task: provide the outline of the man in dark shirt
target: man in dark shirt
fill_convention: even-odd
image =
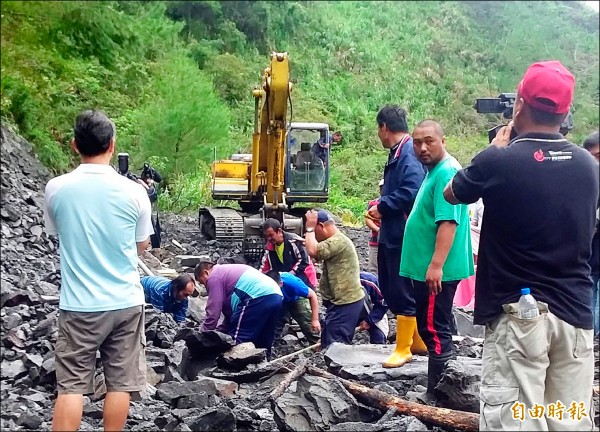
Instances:
[[[340,142],[342,139],[342,135],[340,131],[336,131],[331,135],[327,141],[324,136],[319,139],[311,148],[311,152],[322,160],[325,165],[327,164],[327,160],[330,150],[331,144]]]
[[[479,251],[474,319],[476,324],[486,325],[482,373],[480,430],[593,430],[592,395],[594,364],[591,300],[592,288],[588,267],[598,199],[598,165],[586,150],[567,141],[559,132],[561,123],[569,111],[574,89],[574,76],[557,61],[531,64],[519,85],[511,123],[502,129],[489,147],[478,154],[468,167],[458,172],[445,189],[444,196],[451,203],[473,203],[482,196],[485,207]],[[550,404],[574,408],[583,415],[560,418],[554,416],[518,416],[518,410]],[[518,303],[521,288],[529,288],[538,303],[539,316],[529,319],[518,318]],[[509,142],[512,126],[517,132],[517,137]]]
[[[592,253],[589,262],[591,269],[591,276],[593,283],[593,289],[592,306],[594,321],[594,334],[596,338],[600,331],[600,307],[599,292],[600,286],[599,282],[600,276],[600,240],[598,228],[599,220],[598,210],[597,209],[596,222],[596,230],[592,242]],[[589,135],[583,143],[583,147],[600,163],[600,146],[599,131],[595,131]]]
[[[412,139],[409,134],[405,110],[396,105],[389,105],[382,108],[377,115],[378,135],[384,148],[389,149],[388,160],[384,170],[384,182],[379,203],[368,210],[368,216],[372,219],[381,221],[378,249],[378,270],[379,286],[389,308],[397,317],[397,323],[396,347],[392,355],[384,361],[383,367],[400,367],[412,358],[411,352],[425,352],[426,348],[416,329],[416,313],[413,287],[410,279],[399,275],[401,253],[404,234],[405,222],[411,210],[418,191],[425,176],[425,168],[418,160],[414,152]],[[416,343],[413,348],[413,339]]]
[[[262,226],[263,235],[266,241],[266,245],[264,255],[261,262],[260,271],[265,274],[272,270],[280,272],[289,272],[293,275],[298,277],[310,288],[315,288],[317,284],[316,270],[312,261],[306,251],[304,244],[304,239],[293,233],[285,231],[278,220],[271,218],[265,220]]]

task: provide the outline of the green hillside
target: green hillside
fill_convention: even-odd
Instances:
[[[19,127],[21,133],[34,144],[42,161],[56,172],[62,172],[75,162],[68,144],[72,120],[79,110],[92,106],[105,110],[118,123],[117,149],[131,153],[136,168],[147,159],[168,176],[168,191],[160,197],[163,208],[195,210],[201,203],[210,205],[208,163],[212,162],[214,146],[219,159],[249,148],[253,117],[252,87],[258,82],[271,50],[286,51],[290,54],[293,82],[293,120],[323,121],[344,132],[344,141],[333,150],[330,208],[348,220],[359,220],[366,202],[375,192],[385,158],[376,134],[375,114],[385,103],[398,103],[408,109],[410,125],[426,117],[438,118],[445,127],[451,152],[464,164],[486,143],[485,130],[499,121],[498,117],[478,115],[473,108],[475,99],[514,90],[527,65],[538,60],[559,59],[577,76],[572,140],[578,142],[599,124],[599,34],[598,13],[577,2],[311,2],[307,1],[87,2],[9,2],[2,2],[1,116]]]

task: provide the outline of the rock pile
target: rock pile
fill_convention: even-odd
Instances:
[[[200,430],[276,431],[322,430],[353,431],[427,430],[432,428],[413,417],[384,412],[362,404],[336,380],[305,374],[295,379],[281,395],[270,401],[270,393],[303,361],[393,395],[409,398],[426,384],[426,358],[418,358],[408,367],[396,371],[379,369],[376,357],[384,355],[392,346],[335,347],[324,353],[303,353],[289,361],[266,362],[264,351],[249,345],[234,347],[230,337],[218,332],[198,332],[199,324],[203,321],[206,297],[191,298],[189,319],[180,326],[170,316],[159,312],[147,304],[146,325],[147,388],[133,399],[126,429],[179,431]],[[54,344],[56,340],[60,279],[57,238],[46,236],[43,227],[43,189],[50,175],[37,160],[29,144],[3,125],[1,131],[0,214],[2,262],[0,302],[1,332],[1,379],[0,428],[10,430],[50,430],[53,402],[55,397]],[[144,262],[156,272],[190,272],[194,264],[193,257],[206,256],[221,262],[242,262],[241,245],[207,241],[200,236],[196,216],[161,214],[164,246],[144,256]],[[438,388],[453,408],[476,412],[481,343],[477,338],[479,329],[469,326],[469,312],[460,311],[459,333],[468,336],[455,342],[460,357],[444,377]],[[81,431],[100,429],[102,420],[102,400],[106,391],[99,360],[94,394],[85,398]],[[296,324],[290,324],[283,341],[274,348],[275,358],[308,345]],[[368,233],[365,229],[343,228],[357,246],[362,266],[366,266]],[[358,332],[354,343],[364,344],[368,338],[364,332]],[[390,316],[390,341],[395,338],[395,320]]]

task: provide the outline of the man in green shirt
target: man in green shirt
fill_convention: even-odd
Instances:
[[[458,282],[474,274],[468,210],[466,205],[451,205],[443,198],[443,190],[450,180],[461,167],[457,160],[446,151],[444,134],[440,124],[432,120],[423,120],[415,128],[412,135],[415,154],[428,171],[416,197],[414,207],[407,220],[400,263],[400,275],[411,279],[414,287],[418,330],[428,349],[429,356],[427,393],[431,396],[448,361],[454,357],[451,328],[453,319],[452,312],[453,300]]]
[[[356,325],[359,321],[363,305],[364,292],[360,282],[360,270],[358,257],[352,241],[338,230],[332,217],[324,210],[306,212],[305,237],[305,246],[308,253],[311,257],[322,262],[322,275],[318,286],[326,312],[321,334],[321,347],[326,348],[335,341],[351,345]]]

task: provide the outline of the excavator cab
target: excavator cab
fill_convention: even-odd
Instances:
[[[284,185],[287,202],[291,204],[298,202],[326,202],[328,195],[329,161],[329,147],[330,137],[328,125],[323,123],[296,123],[289,125],[287,136],[287,159],[285,167],[285,178]]]

